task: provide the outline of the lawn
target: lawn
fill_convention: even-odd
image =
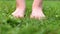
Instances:
[[[18,19],[14,18],[11,14],[15,9],[16,7],[16,3],[15,5],[16,1],[3,1],[1,0],[0,3],[0,34],[60,34],[60,1],[43,1],[43,11],[46,16],[47,19],[43,20],[30,19],[29,15],[31,14],[32,1],[26,1],[26,8],[27,6],[25,16],[24,18],[20,18]]]

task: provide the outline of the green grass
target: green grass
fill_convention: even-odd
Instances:
[[[15,5],[16,2],[14,1],[0,1],[0,34],[60,34],[60,1],[44,1],[43,4],[43,9],[45,16],[46,14],[47,19],[46,20],[42,20],[30,19],[29,16],[31,12],[32,2],[33,1],[26,1],[26,6],[27,4],[26,8],[27,6],[25,16],[24,18],[21,18],[17,19],[12,17],[14,16],[11,16],[11,14],[15,9],[16,6]]]

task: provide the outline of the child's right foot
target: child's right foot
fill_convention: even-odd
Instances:
[[[18,9],[14,10],[16,11],[12,13],[13,16],[17,18],[21,18],[25,16],[24,15],[25,9],[16,8]]]
[[[16,0],[16,8],[15,12],[12,13],[13,16],[17,18],[19,18],[20,16],[20,18],[23,17],[24,17],[25,7],[25,0]]]

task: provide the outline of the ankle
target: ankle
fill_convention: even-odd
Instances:
[[[42,6],[37,6],[33,5],[32,8],[32,9],[36,8],[34,9],[42,9]]]
[[[23,6],[18,6],[15,8],[24,9],[27,7]]]
[[[33,7],[32,10],[42,10],[42,7]]]

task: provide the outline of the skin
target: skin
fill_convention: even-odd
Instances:
[[[45,17],[45,16],[42,10],[42,0],[34,0],[33,4],[32,5],[32,12],[30,16],[30,18],[40,19]],[[12,14],[14,17],[19,18],[20,16],[20,18],[24,17],[25,9],[26,8],[25,5],[25,0],[16,0],[16,9]],[[37,2],[37,3],[36,4],[36,2]]]

